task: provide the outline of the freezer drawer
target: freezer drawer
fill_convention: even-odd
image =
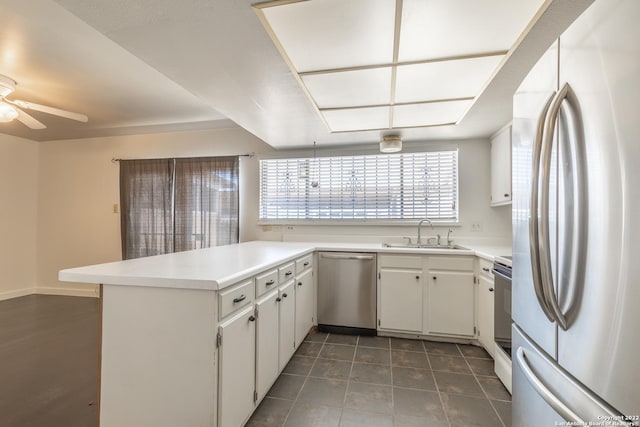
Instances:
[[[565,425],[588,425],[592,423],[603,422],[595,425],[615,425],[619,426],[634,425],[593,394],[559,366],[524,335],[524,334],[515,324],[512,331],[513,343],[513,425],[520,427],[531,427]],[[566,420],[577,424],[565,424]]]
[[[343,332],[348,332],[348,328],[352,328],[353,332],[362,333],[366,330],[376,331],[376,255],[369,253],[321,252],[318,255],[318,324],[320,329],[329,330],[333,327],[345,328]]]

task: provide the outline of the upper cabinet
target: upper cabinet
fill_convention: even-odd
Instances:
[[[509,124],[491,136],[491,206],[498,206],[510,204],[512,200],[511,179],[511,124]]]

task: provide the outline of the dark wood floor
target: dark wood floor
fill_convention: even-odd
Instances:
[[[0,301],[0,427],[84,427],[96,425],[96,411],[98,364],[98,332],[99,300],[94,298],[36,295]]]

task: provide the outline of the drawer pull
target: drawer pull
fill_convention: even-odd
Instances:
[[[493,292],[494,290],[494,288],[489,288],[489,290],[488,288],[489,292]]]
[[[276,302],[281,302],[282,300],[279,296],[277,299],[276,297]]]
[[[246,299],[246,295],[244,294],[243,294],[238,297],[233,299],[233,303],[238,303],[244,301]]]
[[[265,283],[266,286],[270,286],[274,284],[276,282],[272,279]]]
[[[490,269],[485,267],[483,267],[482,270],[488,273],[490,272]]]
[[[286,293],[285,293],[283,294],[283,298],[285,298],[289,295]]]
[[[292,271],[287,271],[285,274],[285,276],[290,276],[292,273]]]
[[[251,316],[247,319],[251,322],[255,321],[256,319],[253,315]]]
[[[303,265],[303,267],[307,267],[309,264],[308,260],[307,263],[306,261]]]
[[[302,282],[298,282],[297,286],[298,285],[300,287],[301,287],[303,283]]]

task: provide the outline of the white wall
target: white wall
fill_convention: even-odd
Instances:
[[[272,151],[272,147],[240,128],[200,131],[57,141],[40,143],[39,157],[38,204],[38,263],[37,274],[38,292],[45,293],[84,295],[95,295],[96,286],[59,282],[56,277],[60,269],[121,260],[120,225],[120,215],[113,212],[113,204],[119,204],[119,168],[117,163],[110,162],[112,158],[160,158],[243,154],[253,152],[259,153]],[[247,233],[244,226],[251,215],[247,210],[257,210],[257,199],[253,198],[254,190],[245,188],[258,177],[250,170],[249,179],[244,177],[244,163],[251,160],[243,157],[240,162],[241,200],[241,240],[251,240],[253,236]]]
[[[490,174],[490,143],[488,139],[419,143],[404,143],[403,152],[453,148],[459,148],[459,202],[460,224],[453,228],[453,235],[456,242],[492,243],[497,239],[503,244],[510,244],[511,234],[511,206],[490,208],[491,179]],[[254,226],[256,239],[271,240],[304,240],[321,241],[350,240],[379,242],[395,240],[400,241],[402,236],[416,236],[416,221],[410,226],[370,226],[366,225],[352,226],[310,226],[306,225],[284,226]],[[378,146],[358,146],[342,151],[338,154],[363,153],[377,154]],[[312,150],[268,153],[265,156],[313,156]],[[436,227],[433,232],[425,224],[425,234],[432,235],[439,233],[446,237],[448,227]],[[337,154],[336,150],[318,150],[318,155]],[[250,224],[257,224],[258,212],[254,210]],[[480,224],[481,231],[472,231],[472,223]],[[258,169],[258,159],[252,159],[252,167]],[[253,197],[258,197],[258,191],[256,187]]]
[[[415,235],[415,226],[317,226],[265,227],[258,225],[259,184],[259,158],[292,155],[312,156],[312,151],[278,152],[241,128],[58,141],[40,143],[9,137],[1,137],[3,153],[3,193],[22,209],[2,212],[3,242],[13,242],[3,245],[3,268],[5,272],[0,292],[33,287],[37,292],[94,296],[97,288],[92,285],[58,282],[57,275],[60,269],[105,262],[121,260],[119,213],[113,213],[113,204],[119,204],[119,167],[111,158],[153,158],[243,154],[253,152],[257,154],[255,158],[242,158],[240,168],[240,241],[259,239],[272,240],[339,240],[380,241]],[[416,151],[438,147],[459,147],[460,226],[454,228],[454,236],[458,242],[498,238],[511,239],[510,206],[489,208],[490,180],[490,145],[488,139],[420,144],[405,144],[405,151]],[[377,146],[358,146],[341,150],[340,154],[377,152]],[[482,231],[471,231],[471,223],[481,223]],[[16,177],[26,175],[30,178],[16,185]],[[319,150],[320,155],[338,153],[334,150]],[[446,228],[436,231],[446,234]]]
[[[0,134],[0,195],[2,195],[2,206],[0,213],[0,300],[32,293],[36,282],[36,241],[37,237],[36,222],[37,200],[38,152],[38,143],[29,140]]]

